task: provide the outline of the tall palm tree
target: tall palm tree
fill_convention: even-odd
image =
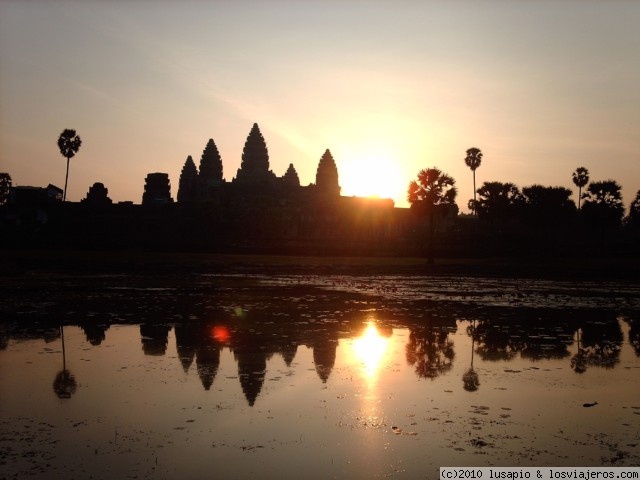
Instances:
[[[434,168],[423,169],[418,172],[417,180],[411,181],[409,185],[407,198],[413,210],[420,214],[429,218],[428,264],[434,264],[433,245],[434,225],[437,213],[441,216],[445,216],[452,208],[456,208],[455,203],[457,192],[454,179],[440,170],[434,167]]]
[[[76,131],[72,129],[65,129],[60,135],[57,143],[61,153],[67,160],[65,183],[63,198],[64,202],[66,199],[67,187],[69,168],[69,161],[77,152],[82,144],[80,137],[76,135]]]
[[[578,167],[572,174],[573,183],[579,188],[578,203],[578,211],[581,207],[581,190],[589,181],[589,171],[584,167]]]
[[[482,159],[483,155],[480,149],[473,147],[466,150],[465,164],[472,170],[473,174],[473,191],[474,195],[473,202],[474,208],[473,210],[475,214],[476,190],[476,186],[475,171],[481,164]]]

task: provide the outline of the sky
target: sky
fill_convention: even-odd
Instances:
[[[240,165],[243,146],[254,122],[258,124],[268,146],[271,170],[280,177],[293,162],[303,186],[314,182],[319,159],[328,147],[336,162],[343,195],[392,197],[397,207],[407,207],[406,190],[420,169],[436,167],[456,179],[458,204],[464,213],[473,194],[473,177],[464,160],[467,148],[479,147],[485,155],[476,173],[477,188],[485,181],[513,182],[521,188],[534,184],[570,187],[578,198],[570,176],[579,165],[589,169],[592,181],[615,179],[621,186],[626,208],[640,187],[640,1],[463,0],[437,1],[295,0],[281,1],[71,1],[0,0],[0,171],[10,173],[15,186],[64,186],[66,161],[57,148],[57,138],[64,128],[75,129],[84,143],[71,161],[67,199],[80,202],[94,182],[104,182],[113,201],[141,201],[147,173],[168,172],[175,199],[181,170],[189,154],[197,165],[208,139],[213,138],[221,154],[225,180],[233,180]]]

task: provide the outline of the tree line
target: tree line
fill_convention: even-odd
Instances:
[[[604,246],[613,239],[626,236],[625,241],[636,250],[640,240],[640,190],[636,194],[626,216],[620,186],[615,180],[590,181],[588,168],[580,166],[569,177],[578,189],[577,205],[571,197],[574,192],[563,186],[547,186],[535,184],[521,188],[511,182],[485,181],[476,189],[476,170],[482,165],[483,153],[477,146],[467,149],[464,161],[473,174],[473,198],[467,203],[472,215],[459,215],[456,199],[458,192],[453,178],[436,167],[422,169],[408,186],[407,198],[421,226],[412,233],[412,240],[422,241],[430,263],[433,259],[436,240],[449,242],[452,255],[458,255],[465,237],[473,238],[465,248],[469,253],[483,251],[482,241],[486,239],[496,253],[501,253],[500,248],[518,248],[509,242],[518,241],[524,244],[539,242],[541,246],[571,241],[582,243],[586,237],[590,243],[598,242]],[[192,198],[199,198],[222,178],[222,165],[215,145],[211,139],[204,152],[199,174],[191,157],[187,159],[180,180],[178,200],[187,203]],[[66,195],[70,160],[78,151],[82,143],[75,130],[65,129],[58,138],[57,145],[66,162],[65,186],[62,197],[64,203]],[[110,204],[104,185],[96,183],[81,203],[90,204]],[[0,205],[7,203],[12,182],[9,173],[0,173]],[[443,239],[447,229],[450,237]],[[334,181],[337,186],[337,170]]]
[[[530,232],[557,232],[577,227],[593,231],[604,241],[606,236],[622,228],[640,231],[640,189],[636,194],[626,217],[620,186],[615,180],[590,181],[588,168],[578,167],[572,174],[572,180],[579,190],[577,207],[572,198],[572,190],[562,186],[546,186],[535,184],[521,188],[510,182],[486,181],[476,190],[476,170],[481,164],[483,155],[480,149],[473,147],[466,151],[465,163],[473,173],[474,195],[467,205],[480,226],[498,235],[506,230],[513,232],[524,229]],[[436,167],[419,170],[416,180],[411,181],[408,187],[407,197],[413,211],[425,217],[428,224],[427,249],[429,260],[433,261],[434,234],[438,229],[438,223],[453,211],[458,214],[456,203],[457,191],[454,178]]]

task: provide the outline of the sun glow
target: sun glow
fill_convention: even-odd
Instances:
[[[388,346],[389,340],[381,336],[373,322],[369,322],[361,336],[353,340],[353,350],[357,359],[362,363],[364,375],[372,384],[377,378],[380,365],[382,359]]]
[[[353,155],[340,161],[339,167],[339,177],[343,195],[350,196],[391,198],[395,200],[402,197],[406,188],[406,179],[404,179],[399,165],[392,159],[393,157],[383,152],[367,152]]]

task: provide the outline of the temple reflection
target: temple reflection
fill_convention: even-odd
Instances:
[[[198,323],[192,322],[190,323],[180,323],[176,324],[174,329],[176,342],[176,348],[178,357],[185,373],[187,373],[194,361],[201,334],[202,326]]]
[[[220,347],[217,341],[212,336],[203,335],[196,351],[196,367],[198,375],[205,390],[209,390],[214,382],[220,363]]]
[[[166,324],[144,323],[140,325],[140,331],[142,346],[144,353],[152,356],[165,355],[168,343],[168,336],[172,327]]]
[[[238,374],[242,390],[249,405],[253,406],[262,389],[264,383],[267,367],[267,347],[262,340],[261,336],[255,332],[247,331],[234,336],[234,341],[231,348],[238,367]]]
[[[341,346],[355,363],[366,385],[370,387],[378,381],[389,349],[390,339],[396,329],[408,332],[404,355],[418,378],[436,379],[450,372],[458,361],[457,371],[465,391],[476,392],[481,384],[477,362],[544,361],[561,361],[579,374],[591,368],[613,369],[619,364],[626,336],[634,355],[640,355],[640,329],[637,317],[608,311],[519,310],[518,315],[497,315],[495,310],[464,321],[438,311],[420,312],[421,318],[395,318],[391,321],[371,320],[390,316],[381,311],[373,318],[370,311],[349,315],[326,314],[327,309],[311,321],[295,312],[284,322],[273,312],[246,312],[241,318],[216,312],[216,320],[195,320],[183,316],[181,321],[168,322],[148,320],[137,325],[143,355],[162,356],[171,354],[173,338],[179,366],[186,374],[194,368],[204,391],[211,390],[226,359],[233,358],[239,384],[248,405],[254,406],[262,394],[271,359],[280,355],[288,369],[292,367],[301,345],[310,349],[309,367],[322,384],[330,382]],[[47,342],[64,340],[64,329],[48,324],[3,323],[0,346],[6,349],[13,339],[43,339]],[[109,342],[109,325],[102,317],[76,323],[89,345],[99,349]],[[54,380],[53,390],[61,398],[70,398],[77,389],[77,381],[67,367],[63,344],[62,368]],[[233,356],[222,356],[225,351]]]

